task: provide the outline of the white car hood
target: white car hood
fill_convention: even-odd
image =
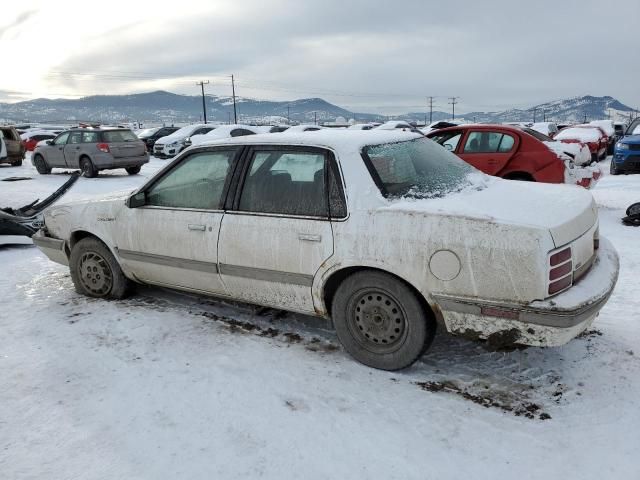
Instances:
[[[471,188],[439,198],[418,200],[404,199],[393,201],[385,209],[464,217],[484,220],[488,222],[528,226],[545,229],[549,231],[557,248],[569,243],[590,229],[597,221],[597,208],[591,193],[582,187],[560,184],[548,184],[492,178],[486,178],[484,189]]]

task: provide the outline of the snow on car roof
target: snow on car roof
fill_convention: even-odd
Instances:
[[[399,129],[389,130],[352,130],[344,129],[340,130],[324,129],[314,132],[313,136],[303,132],[291,132],[287,131],[275,134],[261,134],[213,140],[202,143],[199,147],[211,145],[228,144],[272,144],[293,145],[326,147],[333,150],[344,152],[359,152],[364,146],[405,141],[418,138],[426,138],[419,134]]]
[[[578,140],[584,142],[596,142],[600,140],[601,134],[596,126],[592,126],[592,128],[588,128],[584,127],[577,127],[567,128],[560,131],[554,138],[558,140],[569,139],[573,139]]]

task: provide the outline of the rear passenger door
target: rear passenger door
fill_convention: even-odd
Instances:
[[[221,228],[218,253],[221,278],[230,295],[248,302],[313,313],[314,309],[311,289],[315,273],[333,253],[333,234],[328,210],[329,206],[327,191],[331,153],[323,149],[306,147],[256,147],[249,149],[243,167],[235,181],[239,185],[233,199],[229,199]]]
[[[506,132],[479,130],[469,130],[463,143],[458,146],[458,155],[469,164],[490,175],[495,175],[503,169],[517,150],[519,139],[515,136]]]

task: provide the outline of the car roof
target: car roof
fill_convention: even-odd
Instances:
[[[421,138],[425,138],[423,135],[399,129],[391,130],[352,130],[344,129],[340,130],[324,129],[313,132],[291,132],[287,131],[276,133],[268,133],[211,140],[198,144],[196,148],[215,145],[250,145],[254,144],[267,145],[280,145],[303,146],[322,147],[341,152],[352,152],[359,153],[364,146],[405,141]]]
[[[513,132],[515,133],[522,132],[522,129],[518,126],[509,125],[501,124],[463,124],[461,125],[434,130],[434,131],[427,134],[428,136],[434,134],[442,132],[453,131],[457,131],[462,129],[466,130],[472,128],[475,130],[492,130],[499,129]]]

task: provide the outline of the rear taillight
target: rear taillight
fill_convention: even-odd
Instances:
[[[548,294],[555,294],[571,286],[573,279],[573,274],[572,251],[570,246],[551,254],[549,257],[549,279]]]
[[[104,153],[108,153],[110,152],[109,145],[106,143],[99,143],[95,146],[97,146],[98,150]]]

